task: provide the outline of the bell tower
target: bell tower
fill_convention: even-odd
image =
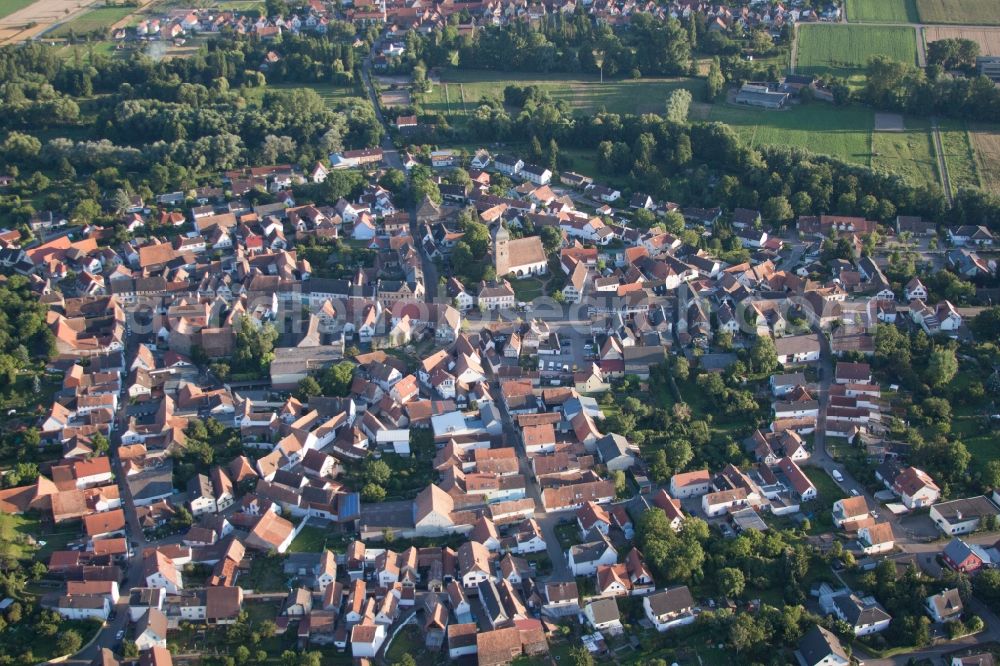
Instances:
[[[497,277],[500,278],[510,272],[510,266],[509,247],[510,237],[509,233],[501,221],[494,233],[493,244],[494,265]]]

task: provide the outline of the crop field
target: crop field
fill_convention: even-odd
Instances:
[[[915,184],[939,183],[940,179],[935,156],[929,119],[905,117],[902,131],[875,131],[872,135],[872,166],[890,173],[902,175]]]
[[[0,0],[0,19],[27,7],[32,4],[35,0]]]
[[[941,119],[939,123],[939,132],[941,136],[944,155],[952,188],[956,190],[965,187],[980,187],[980,177],[970,135],[964,122],[960,120],[948,119]]]
[[[853,22],[915,23],[920,21],[916,5],[916,0],[847,0],[846,5],[847,20]]]
[[[1000,126],[976,125],[971,125],[968,130],[975,156],[975,162],[982,187],[996,194],[1000,194]]]
[[[428,112],[455,114],[471,113],[483,97],[502,99],[504,88],[510,85],[534,85],[550,94],[555,100],[566,100],[574,110],[580,113],[593,113],[602,108],[614,113],[635,113],[662,112],[669,94],[675,89],[684,88],[690,89],[697,100],[700,96],[705,83],[701,80],[681,78],[671,79],[607,80],[602,84],[597,77],[554,74],[527,74],[521,75],[490,71],[464,70],[442,71],[441,82],[423,97],[423,108]]]
[[[1000,28],[991,28],[987,27],[977,28],[937,26],[926,26],[924,30],[924,36],[927,43],[944,39],[954,38],[968,39],[976,42],[979,46],[982,55],[1000,55]]]
[[[804,74],[848,76],[855,74],[866,67],[871,58],[877,55],[885,55],[899,62],[916,63],[916,32],[913,28],[897,26],[811,24],[798,27],[797,72]]]
[[[1000,4],[995,0],[915,0],[918,14],[922,23],[930,23],[968,25],[1000,25]],[[875,2],[880,0],[869,0]]]
[[[45,36],[52,37],[65,37],[71,34],[84,35],[96,32],[105,32],[113,25],[124,19],[137,10],[133,7],[99,7],[86,12],[74,19],[58,26]]]
[[[817,103],[778,111],[770,111],[715,104],[708,113],[708,120],[723,122],[733,127],[743,139],[753,146],[768,145],[784,145],[802,148],[816,153],[832,155],[848,162],[870,165],[871,151],[870,143],[874,120],[872,111],[858,107],[836,107]]]

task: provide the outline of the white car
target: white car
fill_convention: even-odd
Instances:
[[[838,482],[843,482],[844,478],[840,471],[838,470],[833,470],[831,474],[834,479]]]

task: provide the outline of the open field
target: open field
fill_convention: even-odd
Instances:
[[[847,20],[853,22],[915,23],[919,21],[916,5],[916,0],[847,0],[846,5]]]
[[[916,63],[916,31],[910,27],[856,25],[811,24],[799,26],[798,32],[797,72],[804,74],[848,76],[864,69],[872,57],[883,54],[899,62]]]
[[[0,0],[0,19],[31,5],[34,0]]]
[[[58,26],[46,35],[50,37],[65,37],[71,34],[82,35],[100,31],[105,31],[137,10],[133,7],[99,7],[86,12],[74,19]]]
[[[802,106],[797,106],[781,111],[770,111],[715,104],[710,111],[708,120],[721,122],[731,125],[751,146],[768,145],[786,145],[806,149],[816,153],[831,155],[850,162],[869,165],[871,151],[870,144],[874,115],[870,110],[857,107],[840,108],[818,103]]]
[[[981,55],[1000,55],[1000,28],[966,28],[939,26],[929,26],[924,28],[924,36],[927,43],[944,39],[951,39],[960,38],[975,41],[980,47]]]
[[[933,23],[967,25],[1000,25],[1000,4],[994,0],[915,0],[921,23]]]
[[[982,188],[1000,195],[1000,127],[976,124],[969,127],[969,135],[975,155],[975,162]]]
[[[678,78],[670,79],[608,80],[602,84],[597,77],[561,74],[515,74],[489,71],[467,70],[450,70],[441,73],[441,85],[434,85],[431,91],[424,96],[423,105],[425,111],[456,114],[472,112],[482,97],[503,99],[503,89],[509,85],[534,85],[550,94],[554,99],[566,101],[576,112],[593,113],[602,108],[614,113],[633,113],[662,112],[670,92],[681,87],[691,90],[696,99],[700,97],[704,84],[702,80]]]
[[[936,183],[940,182],[932,139],[930,123],[928,119],[905,117],[902,131],[875,131],[872,135],[872,166],[894,174],[901,174],[915,184]]]
[[[976,162],[976,156],[972,146],[970,135],[964,122],[960,120],[948,119],[940,119],[939,124],[939,132],[941,136],[944,157],[953,189],[980,186],[980,178]]]
[[[63,20],[74,13],[84,11],[89,4],[89,0],[38,0],[22,4],[22,0],[0,0],[10,12],[0,18],[0,44],[14,43],[40,35],[56,22]],[[21,4],[21,8],[16,7]]]

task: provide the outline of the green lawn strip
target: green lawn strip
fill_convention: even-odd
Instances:
[[[903,132],[874,131],[872,135],[872,166],[889,173],[902,175],[915,185],[930,184],[941,184],[941,179],[938,173],[930,121],[925,118],[905,117]]]
[[[798,32],[797,73],[804,74],[847,76],[863,71],[871,58],[877,55],[885,55],[899,62],[916,64],[917,47],[915,30],[911,27],[894,26],[810,24],[800,26]]]
[[[813,103],[779,111],[762,110],[719,104],[712,106],[708,120],[728,123],[750,146],[776,145],[797,147],[819,154],[827,154],[846,161],[866,165],[870,163],[870,136],[873,128],[874,116],[871,110],[856,106],[839,107],[818,103]]]
[[[939,120],[939,129],[945,160],[953,191],[965,187],[979,187],[981,183],[976,162],[976,158],[965,122],[961,120],[947,118]]]

